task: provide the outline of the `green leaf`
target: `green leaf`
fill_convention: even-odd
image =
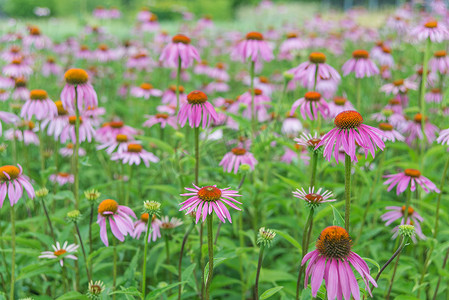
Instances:
[[[369,258],[362,258],[366,261],[369,262],[377,267],[378,270],[377,271],[379,272],[381,268],[379,264],[374,260]]]
[[[302,252],[302,247],[292,236],[285,232],[278,230],[274,230],[277,234],[285,239],[289,242],[301,252]]]
[[[147,295],[146,300],[154,299],[158,298],[159,295],[173,288],[178,286],[178,285],[186,283],[186,281],[181,281],[183,282],[179,282],[168,285],[164,287],[158,288],[154,290],[150,293]]]
[[[170,153],[170,154],[174,154],[175,152],[175,150],[168,144],[156,138],[154,138],[146,136],[135,136],[135,138],[155,144],[157,147]]]
[[[334,218],[333,223],[334,226],[339,226],[344,228],[345,226],[345,224],[344,220],[341,215],[338,211],[334,206],[330,205],[331,206],[333,210],[333,214]]]
[[[55,299],[58,300],[87,300],[90,299],[86,296],[76,291],[71,291]]]
[[[283,289],[283,286],[278,286],[269,289],[264,292],[259,298],[261,300],[267,299],[274,295],[282,289]]]
[[[214,261],[214,265],[213,267],[215,268],[226,260],[232,258],[234,258],[236,255],[234,251],[233,253],[229,253],[231,254],[225,257],[215,257],[213,263]],[[206,281],[208,277],[209,269],[209,262],[208,262],[205,267],[204,272],[204,282],[206,285]]]
[[[116,291],[109,293],[109,295],[118,294],[128,295],[133,296],[139,297],[141,298],[142,297],[142,293],[136,287],[132,287],[126,288],[122,287],[122,290],[118,291]]]

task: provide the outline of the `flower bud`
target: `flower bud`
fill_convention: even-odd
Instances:
[[[44,188],[42,188],[38,190],[35,191],[36,196],[39,197],[43,197],[47,196],[49,192],[47,188],[46,190],[45,186]]]
[[[406,225],[400,225],[399,228],[399,233],[402,237],[407,238],[411,238],[415,235],[415,231],[416,231],[414,226],[412,225],[408,225],[408,224]]]
[[[149,214],[150,216],[153,215],[159,216],[160,215],[160,211],[161,203],[160,203],[156,201],[151,201],[147,200],[145,201],[144,202],[144,212]]]
[[[270,247],[274,238],[275,238],[276,234],[273,230],[263,227],[262,226],[259,230],[257,241],[257,244],[262,244],[263,246]]]
[[[79,210],[75,210],[68,212],[66,215],[67,220],[71,222],[76,222],[80,220],[82,216]]]
[[[100,196],[102,194],[97,191],[98,190],[93,189],[91,190],[86,190],[84,193],[86,199],[92,202],[96,201]]]

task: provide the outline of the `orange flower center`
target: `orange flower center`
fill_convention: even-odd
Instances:
[[[180,34],[176,34],[178,35],[173,36],[172,41],[173,43],[177,43],[190,44],[191,40],[187,36]]]
[[[264,40],[264,38],[262,34],[258,32],[250,32],[246,34],[246,40]]]
[[[393,81],[393,83],[395,86],[399,86],[403,85],[404,81],[403,79],[400,79]]]
[[[39,89],[35,89],[30,91],[30,99],[33,100],[43,100],[48,98],[48,95],[46,91],[44,90]]]
[[[261,76],[260,75],[259,80],[261,83],[265,83],[265,84],[269,83],[269,79],[265,76]]]
[[[140,218],[142,222],[147,223],[149,219],[149,214],[147,213],[142,213]],[[156,215],[153,215],[152,218],[152,222],[156,219]]]
[[[26,87],[26,83],[27,83],[25,79],[20,77],[21,78],[16,78],[15,81],[15,87],[17,88],[22,87]]]
[[[352,55],[354,57],[352,58],[361,59],[367,59],[369,56],[369,52],[365,50],[355,50]]]
[[[65,110],[63,106],[62,101],[58,100],[59,101],[55,101],[55,104],[57,108],[58,112],[59,117],[60,116],[62,115],[66,115],[68,114],[67,110]]]
[[[140,153],[142,151],[143,147],[139,144],[129,144],[127,148],[128,153],[129,152],[136,153]]]
[[[88,74],[85,70],[76,68],[72,68],[67,71],[64,76],[65,77],[65,81],[69,84],[75,85],[82,84],[86,83],[88,80]]]
[[[106,199],[101,202],[98,207],[98,213],[104,216],[108,216],[109,215],[104,213],[108,212],[111,212],[115,214],[117,212],[119,204],[114,200],[110,199]]]
[[[12,60],[12,64],[19,65],[22,63],[22,59],[21,58],[17,58]]]
[[[314,147],[320,143],[321,141],[321,139],[317,138],[311,138],[313,139],[309,139],[307,142],[307,143],[312,145]]]
[[[382,46],[382,51],[385,53],[390,54],[391,53],[391,49],[390,48],[386,46]]]
[[[437,50],[434,54],[434,57],[441,58],[441,57],[445,57],[446,55],[446,51],[442,50],[438,51]]]
[[[424,24],[425,27],[428,28],[436,28],[438,26],[438,22],[435,20],[431,20],[433,21],[430,21]]]
[[[291,32],[287,34],[287,39],[297,38],[299,36],[295,33]]]
[[[156,116],[156,118],[168,119],[169,115],[168,117],[168,114],[164,113],[158,113],[154,116]]]
[[[70,143],[68,144],[67,144],[66,148],[71,149],[75,148],[74,147],[74,144]]]
[[[216,68],[221,69],[221,70],[225,68],[225,64],[221,62],[219,62],[216,64]]]
[[[404,172],[405,175],[408,176],[415,178],[417,178],[421,176],[421,172],[419,170],[413,169],[405,169]]]
[[[312,203],[319,203],[323,200],[323,196],[322,196],[318,194],[313,193],[311,194],[307,194],[305,197],[306,199]]]
[[[246,149],[239,147],[235,147],[237,148],[234,148],[230,151],[235,155],[240,156],[246,154],[247,150],[246,152]]]
[[[333,103],[339,106],[344,106],[347,100],[346,98],[337,96],[335,97],[334,97],[333,101],[335,102]]]
[[[254,90],[254,95],[262,95],[263,93],[264,92],[260,89],[256,88]]]
[[[380,129],[384,131],[391,131],[393,130],[393,126],[391,124],[387,123],[380,123],[379,126]]]
[[[153,87],[153,85],[149,83],[142,83],[140,86],[141,89],[146,90],[147,90],[147,91],[152,89]]]
[[[422,121],[422,117],[421,113],[417,113],[414,117],[414,122],[419,123],[419,125]],[[425,122],[427,122],[428,118],[426,116],[425,118]]]
[[[318,52],[312,52],[309,56],[309,61],[313,63],[319,64],[321,63],[325,63],[326,59],[326,57],[324,53]]]
[[[70,176],[70,174],[65,172],[60,172],[59,171],[58,176],[62,177],[66,177],[65,178]]]
[[[441,93],[441,90],[438,88],[435,88],[431,89],[432,94],[433,93],[437,93],[437,94]]]
[[[414,211],[414,210],[413,208],[409,206],[408,209],[408,216],[409,216],[413,215]],[[405,204],[401,209],[402,213],[404,213],[406,209],[406,208]]]
[[[100,44],[98,47],[99,50],[103,51],[107,51],[108,50],[108,46],[105,44]]]
[[[198,198],[199,198],[204,201],[213,202],[214,202],[220,199],[222,194],[221,190],[216,187],[212,186],[207,186],[200,189],[197,194]]]
[[[156,22],[158,19],[157,15],[153,14],[152,13],[149,19],[150,22]]]
[[[116,134],[116,141],[120,143],[124,143],[128,141],[128,137],[126,135],[122,134],[118,134],[117,136]]]
[[[118,129],[122,128],[124,126],[124,122],[122,121],[113,121],[109,123],[109,125],[111,128]]]
[[[362,124],[363,120],[362,116],[358,112],[354,111],[343,111],[336,116],[334,122],[335,126],[336,126],[341,129],[351,129],[356,128]]]
[[[12,45],[14,46],[11,46],[10,51],[12,53],[19,53],[20,51],[20,47],[16,46]]]
[[[337,226],[329,226],[322,231],[316,243],[316,248],[319,252],[319,253],[327,258],[344,259],[349,255],[351,248],[352,241],[348,233],[344,228]]]
[[[390,99],[389,102],[390,105],[400,105],[401,103],[399,99]]]
[[[201,91],[192,91],[187,95],[187,99],[188,103],[193,104],[201,104],[205,103],[208,99],[207,95]]]
[[[60,249],[56,251],[54,251],[54,255],[56,256],[60,256],[66,253],[67,251],[64,249]]]
[[[310,92],[306,92],[304,97],[306,100],[307,101],[316,102],[320,100],[321,98],[321,94],[317,92],[313,91],[308,91]]]
[[[0,178],[2,181],[6,181],[13,180],[18,178],[20,173],[20,169],[18,167],[10,165],[6,165],[1,167],[0,168]],[[10,179],[8,179],[8,178],[4,173],[8,174],[10,177]]]
[[[170,85],[169,89],[173,92],[176,92],[176,85]],[[179,91],[180,93],[184,93],[184,88],[183,86],[179,86]]]
[[[76,116],[69,116],[69,122],[71,125],[75,125],[76,123]],[[80,115],[79,120],[80,124],[84,123],[83,122],[83,120],[81,116]]]
[[[32,35],[37,36],[41,34],[40,29],[38,27],[34,26],[30,26],[29,29],[28,27],[30,35]]]

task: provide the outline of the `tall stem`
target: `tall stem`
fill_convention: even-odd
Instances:
[[[376,277],[375,279],[376,283],[380,277],[382,273],[388,266],[401,252],[405,246],[406,245],[405,240],[403,237],[400,245],[393,255],[382,267]],[[371,286],[371,290],[373,288],[372,284]]]
[[[43,209],[47,219],[50,230],[54,243],[56,244],[56,241],[54,232],[51,220],[48,213],[44,200],[44,197],[41,197],[41,201]]]
[[[444,276],[439,276],[439,278],[437,284],[435,288],[435,291],[432,299],[435,300],[437,296],[440,284],[443,277]],[[445,259],[444,257],[442,268],[444,270],[446,266],[449,256],[449,249],[447,249],[446,252]]]
[[[182,280],[182,261],[184,250],[188,237],[195,226],[195,224],[193,220],[190,226],[186,232],[183,238],[182,242],[179,256],[178,269],[178,282],[180,283]],[[182,299],[181,298],[182,289],[182,285],[180,284],[179,283],[178,290],[178,300]]]
[[[147,254],[148,244],[148,239],[150,231],[151,219],[151,217],[149,217],[149,219],[147,222],[147,229],[146,231],[144,243],[145,243],[144,248],[143,264],[142,271],[142,299],[145,299],[146,293],[146,266],[147,258],[146,260]]]
[[[44,138],[43,134],[42,121],[39,121],[39,137],[40,141],[39,144],[39,148],[41,164],[41,183],[43,187],[44,185],[45,180],[44,176],[45,166],[44,147]]]
[[[112,287],[115,292],[116,286],[117,268],[117,255],[116,244],[116,240],[117,239],[113,238],[113,287]],[[113,294],[113,300],[115,300],[115,295],[117,294]]]
[[[356,78],[356,99],[357,109],[360,113],[362,108],[361,105],[361,78]]]
[[[210,286],[212,281],[213,271],[213,254],[214,256],[213,249],[213,231],[212,233],[213,227],[212,229],[213,214],[209,214],[207,217],[207,232],[208,246],[209,266],[209,270],[205,288],[205,300],[209,300],[210,296]]]
[[[349,155],[345,153],[345,228],[347,232],[349,232],[350,224],[350,208],[351,194],[350,189],[351,183],[350,185],[351,177],[351,159]]]
[[[306,222],[306,224],[304,228],[302,244],[302,251],[300,265],[302,262],[303,257],[307,254],[310,235],[310,234],[312,230],[313,222],[314,210],[312,207],[309,212],[308,218]],[[304,267],[302,264],[299,269],[299,270],[296,289],[296,299],[298,300],[300,295],[299,294],[301,285],[302,275],[304,272]]]
[[[92,243],[93,245],[92,236],[92,226],[94,210],[94,204],[91,204],[90,218],[89,221],[89,252],[91,255],[92,251]],[[91,260],[89,267],[91,274],[93,273],[92,270],[92,262]]]
[[[180,85],[181,67],[181,57],[179,57],[178,60],[178,64],[176,80],[176,94],[177,104],[175,112],[175,114],[176,116],[179,110],[180,103],[179,92]]]
[[[422,116],[421,123],[421,129],[423,133],[423,137],[421,145],[421,166],[422,168],[424,152],[426,142],[425,125],[426,121],[425,116],[426,113],[425,108],[425,101],[424,101],[426,89],[427,78],[428,64],[431,41],[429,37],[427,40],[423,60],[423,71],[422,75],[421,88],[420,90],[421,92],[419,100],[420,102],[421,118]]]
[[[87,258],[85,250],[84,245],[79,229],[77,222],[74,222],[75,227],[80,243],[85,263],[86,273],[88,277],[88,281],[90,282],[91,281],[91,277],[88,266],[87,262]]]
[[[258,264],[256,274],[254,290],[254,299],[258,300],[259,299],[258,294],[258,288],[260,272],[262,264],[263,258],[264,248],[265,248],[263,244],[262,246],[261,244],[259,253]]]
[[[16,250],[15,229],[15,208],[13,205],[11,208],[11,243],[12,247],[11,262],[11,272],[10,293],[10,299],[13,300],[15,299],[14,294],[15,290],[15,268]]]
[[[128,182],[128,188],[126,192],[125,203],[126,206],[128,206],[129,202],[130,195],[130,191],[132,186],[133,167],[131,164],[130,166]]]
[[[75,146],[72,165],[73,163],[74,183],[74,190],[75,204],[75,208],[78,209],[79,207],[79,171],[78,173],[79,153],[80,142],[79,140],[80,114],[78,106],[78,98],[77,85],[75,85],[75,104],[74,102],[75,110],[75,114],[76,118],[75,123]]]
[[[250,81],[251,99],[251,113],[252,133],[252,137],[254,140],[256,129],[256,119],[255,102],[254,104],[255,97],[254,84],[255,62],[253,61],[251,61],[250,70],[250,77],[251,83]]]
[[[166,264],[169,265],[170,265],[170,253],[169,240],[169,236],[168,232],[166,232],[164,233],[166,256]],[[169,270],[168,272],[168,283],[171,283],[172,279],[172,274]]]
[[[449,155],[448,155],[443,172],[441,180],[440,188],[440,192],[438,195],[436,210],[435,215],[435,219],[434,232],[433,237],[436,239],[438,233],[439,225],[439,217],[440,203],[443,192],[444,187],[446,178],[447,172],[449,168]]]
[[[195,141],[195,185],[198,185],[199,177],[199,127],[195,127],[194,129]]]
[[[316,178],[316,174],[318,158],[318,153],[317,151],[313,151],[312,158],[311,166],[312,170],[310,187],[314,187],[315,186]]]

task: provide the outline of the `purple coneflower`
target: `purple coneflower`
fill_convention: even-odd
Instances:
[[[249,152],[244,148],[236,147],[229,152],[225,154],[223,158],[219,164],[219,166],[223,166],[223,171],[229,173],[233,170],[236,175],[241,164],[246,164],[250,166],[251,170],[254,170],[255,165],[257,164],[257,160],[254,158],[253,154]]]
[[[388,178],[383,184],[388,186],[387,191],[391,191],[396,185],[396,194],[398,195],[404,192],[408,188],[410,183],[410,189],[412,192],[416,190],[416,184],[420,185],[423,190],[427,193],[431,191],[438,193],[440,193],[440,191],[433,182],[432,182],[427,178],[421,175],[421,171],[414,169],[405,169],[403,172],[395,174],[386,175],[384,178]]]
[[[263,60],[270,61],[274,58],[272,49],[269,43],[265,41],[263,35],[258,32],[248,32],[245,39],[239,42],[234,50],[234,56],[240,58],[243,62],[249,59],[254,62]]]
[[[321,204],[322,203],[333,202],[337,200],[335,199],[329,199],[333,197],[334,197],[333,193],[327,190],[323,190],[323,188],[319,188],[316,192],[314,187],[309,187],[308,192],[305,191],[303,187],[301,189],[297,189],[293,193],[294,197],[301,199],[307,202],[308,205],[313,206],[317,206]]]
[[[67,173],[63,172],[58,172],[60,173],[52,174],[48,177],[50,181],[56,183],[60,186],[62,186],[69,183],[72,184],[74,183],[74,175],[72,174]]]
[[[11,76],[15,78],[22,77],[29,77],[33,72],[32,68],[27,64],[20,58],[16,59],[14,59],[11,63],[3,67],[2,72],[5,76]]]
[[[75,103],[77,103],[78,108],[81,112],[88,107],[94,107],[98,106],[97,94],[92,86],[88,81],[89,77],[87,72],[82,69],[69,69],[64,75],[66,83],[61,93],[61,100],[63,104],[65,109],[75,111]],[[75,88],[76,86],[77,98],[75,101]]]
[[[195,127],[199,127],[202,120],[202,125],[203,129],[210,125],[212,120],[216,121],[218,118],[217,114],[213,106],[208,102],[208,98],[206,94],[200,91],[193,91],[187,95],[187,102],[181,108],[178,114],[178,121],[182,128],[184,127],[188,119],[189,122],[189,126],[193,128]]]
[[[135,222],[134,225],[134,230],[132,234],[132,237],[136,239],[140,239],[141,234],[147,230],[147,225],[150,220],[149,219],[149,214],[147,213],[142,213],[140,219]],[[156,239],[161,237],[160,226],[161,228],[161,220],[157,219],[156,215],[153,215],[151,219],[151,234],[148,235],[148,244],[152,239],[153,243]]]
[[[379,73],[379,69],[373,61],[369,59],[369,52],[365,50],[355,50],[352,55],[354,57],[343,64],[342,69],[344,77],[345,76],[352,72],[355,73],[355,77],[357,78],[370,77],[374,75]]]
[[[380,123],[378,127],[382,131],[383,135],[381,137],[384,142],[387,141],[395,142],[396,140],[400,141],[404,141],[405,139],[405,137],[400,133],[394,129],[393,125],[392,125],[388,123]]]
[[[422,115],[419,113],[414,116],[414,119],[409,121],[408,124],[404,130],[404,134],[408,134],[406,141],[410,146],[416,139],[423,140],[422,119]],[[431,143],[436,139],[436,135],[439,131],[438,127],[434,125],[429,122],[427,116],[425,119],[424,132],[428,142]]]
[[[69,138],[72,143],[76,143],[75,127],[76,121],[76,116],[69,116],[68,121],[69,121],[61,131],[60,137],[60,141],[64,144]],[[79,117],[79,141],[80,143],[87,140],[89,142],[91,142],[95,132],[88,119],[84,119],[81,117]]]
[[[113,235],[118,239],[123,242],[125,238],[125,236],[129,234],[132,235],[134,230],[133,222],[131,217],[136,219],[136,215],[131,209],[126,206],[122,206],[118,204],[115,200],[110,199],[106,199],[101,202],[98,207],[98,213],[97,222],[100,227],[100,236],[103,243],[108,247],[107,224],[108,220],[110,225]]]
[[[434,88],[429,91],[429,92],[425,94],[425,98],[426,102],[431,103],[441,103],[443,99],[443,95],[440,89],[438,88]]]
[[[148,99],[152,96],[158,97],[162,96],[162,91],[161,91],[157,89],[153,88],[153,85],[149,83],[142,83],[139,87],[135,86],[131,88],[131,92],[130,92],[134,97]]]
[[[332,101],[328,103],[329,112],[329,116],[330,118],[334,118],[340,113],[344,111],[351,110],[355,110],[355,109],[351,102],[345,97],[339,96],[335,96]]]
[[[175,129],[177,129],[177,121],[175,116],[170,116],[169,114],[165,113],[158,113],[152,116],[148,115],[144,115],[147,119],[143,124],[144,127],[151,127],[156,124],[160,124],[160,128],[165,128],[167,124],[168,125]]]
[[[110,156],[115,150],[117,153],[121,153],[127,151],[129,143],[138,143],[137,141],[133,141],[129,140],[128,136],[123,134],[118,134],[115,139],[116,140],[111,140],[107,141],[102,144],[97,146],[97,150],[107,149],[105,150]]]
[[[152,153],[147,151],[143,149],[142,145],[135,143],[129,143],[127,146],[127,150],[122,152],[116,152],[111,155],[111,160],[121,160],[123,164],[138,165],[142,162],[144,163],[146,167],[150,167],[150,162],[156,163],[159,162],[159,158]]]
[[[42,120],[47,118],[50,119],[58,115],[58,110],[55,104],[52,100],[48,98],[48,93],[44,90],[36,89],[38,90],[31,90],[29,98],[26,102],[21,109],[21,117],[27,119],[31,121],[33,114],[37,120]]]
[[[68,143],[67,145],[59,150],[59,153],[64,157],[69,157],[73,156],[75,145],[71,143]],[[79,154],[79,156],[85,156],[86,154],[86,150],[80,147],[78,152]]]
[[[449,145],[449,129],[445,129],[440,131],[439,136],[437,139],[437,142],[441,144]]]
[[[287,136],[287,137],[292,138],[298,135],[299,132],[302,131],[303,127],[300,121],[295,113],[293,114],[288,113],[282,124],[281,131],[281,132]]]
[[[137,134],[138,132],[135,128],[125,125],[123,121],[112,121],[110,122],[104,123],[102,127],[97,130],[95,135],[97,140],[103,143],[116,139],[117,135],[122,134],[131,137]]]
[[[305,93],[304,97],[299,99],[294,102],[290,111],[290,114],[293,114],[296,109],[300,106],[300,112],[303,119],[306,121],[307,117],[311,120],[317,119],[320,114],[324,119],[328,117],[329,113],[329,108],[327,102],[322,98],[320,93],[311,91]]]
[[[180,204],[181,206],[180,211],[187,209],[186,215],[196,210],[196,222],[197,224],[201,216],[203,223],[206,219],[207,215],[211,215],[213,210],[220,220],[224,223],[227,218],[231,224],[232,223],[231,216],[228,209],[225,204],[237,210],[242,210],[233,203],[242,204],[232,197],[239,197],[238,191],[232,190],[228,188],[221,189],[216,187],[216,185],[210,186],[206,186],[201,188],[193,184],[194,188],[185,188],[189,193],[180,194],[183,196],[187,196],[190,198]]]
[[[428,39],[435,43],[440,43],[445,40],[449,39],[449,31],[445,25],[441,23],[439,23],[435,20],[430,20],[425,23],[418,26],[411,30],[410,35],[413,38],[418,41],[423,41]]]
[[[187,36],[180,34],[173,36],[172,41],[163,49],[159,60],[169,67],[178,67],[179,60],[182,68],[186,68],[192,65],[193,60],[200,61],[200,58],[197,49],[190,44],[191,40]]]
[[[436,51],[433,58],[429,60],[429,65],[430,69],[434,72],[438,72],[437,71],[441,74],[447,74],[449,70],[449,58],[447,55],[446,51],[442,50],[438,51]]]
[[[17,167],[10,165],[5,165],[0,167],[0,209],[3,205],[4,200],[8,197],[11,206],[17,203],[23,194],[23,188],[26,191],[29,198],[32,199],[35,197],[34,189],[29,180],[23,173],[22,167],[18,163]]]
[[[0,112],[0,120],[8,124],[11,123],[17,123],[20,119],[19,117],[12,113],[1,111]],[[0,122],[0,136],[2,136],[2,123]]]
[[[387,94],[391,94],[396,95],[400,93],[405,93],[409,90],[416,90],[418,86],[417,84],[407,79],[399,79],[384,85],[379,89]]]
[[[59,259],[59,264],[60,262],[61,267],[63,267],[63,259],[68,258],[73,260],[77,260],[77,257],[70,253],[75,253],[80,245],[72,244],[68,245],[68,244],[67,240],[61,247],[60,243],[56,241],[56,245],[52,245],[54,251],[46,251],[42,252],[39,258]],[[64,256],[61,258],[59,257]]]

